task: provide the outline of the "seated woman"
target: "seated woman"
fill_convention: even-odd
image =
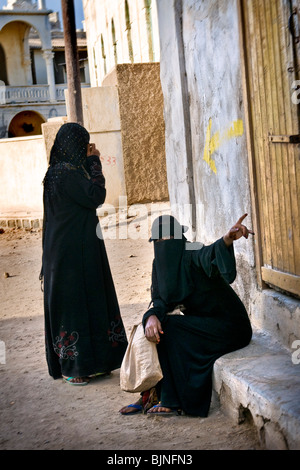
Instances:
[[[124,415],[144,411],[151,415],[162,414],[171,414],[183,412],[189,415],[206,417],[209,411],[212,391],[212,374],[214,362],[222,355],[244,347],[249,344],[252,336],[252,329],[245,307],[230,285],[236,278],[236,267],[233,242],[243,236],[247,239],[251,231],[241,223],[248,214],[244,214],[227,234],[209,246],[198,247],[188,242],[183,234],[184,229],[173,216],[161,216],[153,222],[151,241],[154,241],[154,258],[152,272],[152,305],[143,317],[144,332],[148,340],[156,343],[163,374],[163,378],[153,390],[144,392],[138,402],[122,408],[119,412]],[[183,315],[169,315],[179,307]]]

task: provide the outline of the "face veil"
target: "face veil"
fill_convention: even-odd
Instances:
[[[161,298],[167,303],[179,303],[189,295],[193,290],[193,283],[189,268],[186,262],[185,253],[186,239],[183,233],[185,227],[181,226],[175,218],[171,216],[161,216],[154,221],[152,228],[152,235],[150,240],[154,242],[154,262],[153,267],[156,271],[157,287]]]

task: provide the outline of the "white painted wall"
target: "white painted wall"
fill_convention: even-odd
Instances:
[[[0,216],[2,217],[8,214],[12,217],[16,214],[18,216],[28,213],[30,214],[36,212],[42,214],[43,210],[43,187],[42,182],[47,169],[47,162],[44,141],[42,136],[7,139],[0,139]]]
[[[90,142],[95,143],[101,154],[100,157],[103,171],[106,181],[106,198],[105,203],[117,207],[119,206],[119,196],[126,196],[125,178],[124,171],[122,142],[120,118],[118,90],[116,86],[105,86],[103,87],[82,88],[82,99],[84,126],[90,134]],[[68,110],[68,91],[66,90],[65,96]]]
[[[189,227],[192,227],[192,222],[190,206],[193,202],[190,197],[189,188],[190,180],[188,176],[188,162],[186,142],[186,131],[184,119],[184,108],[188,104],[183,102],[179,54],[179,46],[177,40],[175,12],[172,6],[173,2],[170,0],[163,0],[158,3],[158,17],[160,34],[161,52],[160,72],[161,78],[161,82],[164,98],[165,137],[167,172],[170,201],[173,207],[175,214],[181,222]],[[190,230],[187,235],[189,239],[193,238]]]
[[[46,84],[48,83],[47,78],[47,72],[44,57],[43,59],[43,54],[42,50],[34,50],[34,59],[36,78],[36,83],[39,84]]]
[[[161,47],[161,80],[164,94],[166,130],[166,150],[171,203],[180,204],[192,203],[188,189],[190,181],[187,175],[188,161],[185,132],[189,130],[184,127],[184,108],[188,107],[190,118],[192,169],[195,193],[197,237],[207,243],[213,241],[216,236],[220,235],[245,212],[250,213],[247,221],[251,226],[251,213],[247,155],[240,70],[240,58],[237,10],[235,1],[224,2],[220,0],[197,2],[193,0],[183,0],[183,31],[184,65],[186,73],[189,102],[182,92],[183,83],[180,79],[179,39],[175,24],[175,15],[172,0],[159,0],[158,6]],[[206,140],[210,124],[211,147],[216,141],[216,149],[211,153],[207,151]]]

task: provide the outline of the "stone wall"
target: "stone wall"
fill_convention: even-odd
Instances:
[[[160,68],[158,63],[151,64],[119,64],[104,81],[102,85],[114,85],[118,87],[123,157],[126,192],[128,204],[167,200],[169,196],[167,184],[165,152],[165,131],[163,111],[163,96],[160,81]]]

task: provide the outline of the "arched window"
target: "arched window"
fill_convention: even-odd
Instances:
[[[0,45],[0,81],[2,81],[6,84],[4,85],[8,85],[7,74],[6,63],[6,59],[5,52],[1,44]]]
[[[114,53],[114,57],[115,63],[117,66],[118,61],[117,52],[117,43],[116,39],[115,30],[114,20],[112,18],[111,22],[112,38]]]
[[[134,62],[133,51],[131,33],[131,28],[130,15],[129,8],[127,0],[125,0],[125,11],[126,29],[127,33],[128,49],[130,62],[132,63]]]
[[[104,64],[104,74],[105,76],[107,72],[106,61],[106,57],[104,43],[103,36],[101,33],[101,48],[102,56]]]
[[[45,122],[44,117],[37,112],[29,110],[27,111],[23,111],[15,115],[13,119],[11,120],[8,131],[8,137],[18,137],[27,136],[38,135],[42,134],[41,124]]]
[[[147,31],[148,43],[149,57],[149,61],[152,62],[154,61],[153,40],[152,26],[151,7],[151,0],[144,0],[145,11],[146,19]]]

